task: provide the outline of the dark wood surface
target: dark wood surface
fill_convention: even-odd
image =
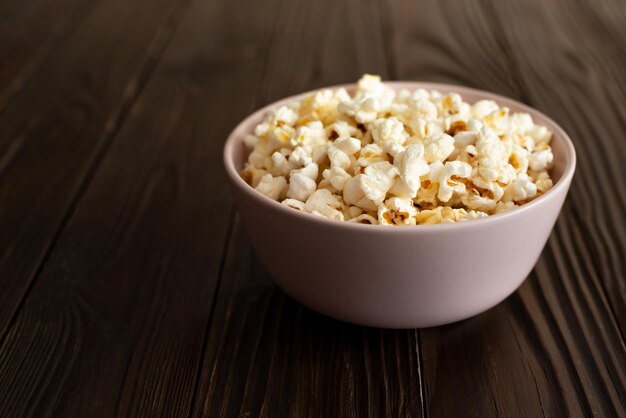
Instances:
[[[44,416],[343,417],[626,417],[626,168],[626,7],[622,1],[516,0],[509,1],[373,0],[359,1],[123,0],[7,0],[0,3],[0,373],[0,417]],[[568,131],[578,150],[578,169],[562,212],[535,270],[517,292],[492,310],[460,323],[424,330],[380,330],[344,324],[307,310],[278,290],[257,260],[232,205],[221,163],[221,147],[230,129],[253,109],[289,94],[357,79],[363,72],[378,73],[386,79],[442,81],[489,90],[521,100],[547,113]]]

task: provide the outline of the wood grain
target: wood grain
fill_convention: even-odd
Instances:
[[[587,150],[597,137],[583,134],[593,132],[600,123],[604,131],[621,124],[614,109],[598,119],[587,116],[609,105],[601,97],[599,85],[586,86],[583,79],[570,77],[580,70],[569,64],[571,51],[558,34],[573,22],[564,19],[573,10],[562,4],[520,2],[513,7],[509,3],[439,2],[429,5],[401,1],[392,3],[396,18],[395,51],[414,51],[412,55],[396,52],[400,79],[425,79],[458,83],[495,91],[524,101],[553,117],[569,131],[578,148],[579,168],[568,202],[535,272],[516,294],[491,311],[462,323],[420,332],[427,411],[435,416],[623,416],[626,392],[624,342],[616,321],[624,320],[619,310],[622,305],[624,280],[618,258],[605,253],[609,246],[615,255],[623,251],[622,231],[609,233],[609,224],[621,229],[621,223],[613,220],[625,208],[620,196],[614,194],[601,205],[593,205],[593,211],[579,210],[589,206],[590,193],[601,195],[588,179],[607,176],[618,190],[624,173],[599,156],[623,145],[614,143],[617,132],[605,132],[602,152],[596,147],[590,156]],[[614,45],[601,46],[607,39],[599,39],[588,49],[611,52]],[[597,263],[592,254],[603,253],[606,263]],[[547,4],[554,9],[549,17],[542,8]],[[445,23],[462,20],[473,24],[451,25]],[[601,80],[606,75],[599,73],[588,78]],[[598,56],[580,62],[598,62]],[[445,35],[439,36],[442,26],[446,27]],[[435,12],[424,15],[425,8]],[[428,56],[418,53],[427,49]]]
[[[97,3],[93,1],[63,0],[33,0],[29,1],[7,1],[0,3],[0,51],[2,51],[2,65],[0,65],[0,112],[12,98],[21,91],[31,78],[57,50],[60,43],[72,33],[86,15]]]
[[[0,250],[0,338],[4,335],[8,325],[37,271],[100,159],[154,66],[156,60],[169,39],[172,28],[187,3],[170,0],[143,1],[130,8],[126,1],[111,0],[94,8],[74,30],[72,35],[59,46],[42,71],[38,72],[18,96],[8,105],[0,116]],[[141,6],[150,6],[151,13],[145,13]]]
[[[0,416],[46,415],[65,416],[184,416],[190,410],[204,345],[204,334],[210,314],[223,246],[229,230],[230,202],[220,160],[222,144],[231,126],[252,109],[259,74],[256,70],[268,49],[269,19],[254,23],[256,9],[245,11],[242,4],[232,13],[233,2],[194,2],[139,99],[135,103],[44,266],[1,347],[0,375],[8,377],[0,382]]]

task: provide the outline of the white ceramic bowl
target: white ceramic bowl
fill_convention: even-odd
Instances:
[[[513,100],[491,93],[452,85],[416,82],[392,82],[386,84],[397,90],[435,89],[443,93],[458,92],[470,103],[483,99],[492,99],[516,112],[530,113],[536,123],[547,126],[554,134],[551,145],[554,153],[554,166],[550,173],[556,185],[547,193],[516,209],[486,218],[455,224],[389,227],[333,221],[294,210],[270,199],[254,190],[239,175],[249,152],[242,140],[264,117],[270,109],[308,94],[291,97],[269,105],[249,116],[232,131],[224,146],[224,161],[236,205],[258,256],[274,280],[286,293],[306,306],[328,316],[357,324],[390,328],[409,328],[434,326],[465,319],[493,307],[517,289],[533,268],[545,244],[562,206],[575,170],[575,150],[566,133],[553,121],[538,111]],[[336,86],[347,88],[350,92],[354,86]]]

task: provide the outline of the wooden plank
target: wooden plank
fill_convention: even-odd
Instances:
[[[260,416],[264,417],[293,416],[369,416],[422,417],[417,336],[415,331],[385,331],[354,326],[325,318],[306,309],[288,298],[273,285],[251,250],[248,240],[237,221],[235,235],[230,244],[210,329],[192,416]],[[264,70],[258,104],[309,89],[341,82],[352,82],[365,71],[388,75],[386,47],[380,14],[387,12],[375,2],[285,2],[275,12],[275,41]],[[294,62],[303,71],[293,71]]]
[[[155,61],[168,41],[181,9],[186,8],[186,1],[167,0],[143,1],[130,8],[124,0],[112,0],[95,7],[68,39],[59,46],[42,71],[38,73],[0,115],[0,278],[0,339],[4,334],[10,321],[60,228],[128,110],[154,67]],[[147,14],[142,5],[151,9]]]
[[[30,1],[7,1],[0,3],[0,49],[1,53],[0,78],[0,112],[5,106],[24,86],[56,49],[61,42],[76,28],[81,20],[85,18],[87,12],[97,5],[97,1],[61,0],[34,0]]]
[[[229,229],[231,205],[221,162],[222,144],[234,123],[252,110],[259,81],[259,70],[272,44],[270,18],[275,9],[259,2],[255,5],[232,1],[194,2],[145,89],[131,109],[125,123],[91,181],[16,318],[0,351],[0,416],[185,416],[190,410],[204,346],[204,339],[221,261],[221,255]]]
[[[621,267],[612,255],[623,250],[623,240],[618,243],[619,233],[608,226],[622,227],[597,199],[590,199],[587,187],[578,173],[566,205],[548,245],[535,271],[519,291],[499,306],[480,316],[461,323],[420,331],[427,410],[430,416],[623,416],[626,361],[623,339],[613,309],[623,297]],[[579,170],[588,181],[604,170],[615,186],[624,177],[610,161],[607,168],[594,167],[594,160],[581,151],[590,146],[585,137],[591,132],[605,132],[620,125],[614,108],[600,120],[584,116],[576,106],[582,102],[602,110],[608,104],[599,102],[599,95],[580,87],[583,80],[574,88],[563,73],[580,71],[569,66],[572,60],[561,55],[571,53],[556,33],[572,22],[562,19],[573,9],[551,3],[553,10],[548,22],[541,2],[520,2],[514,9],[497,2],[490,4],[472,2],[423,2],[393,1],[398,78],[443,81],[468,85],[498,92],[527,102],[546,112],[566,127],[576,141],[579,153]],[[622,152],[612,131],[605,139],[605,148]],[[625,210],[617,192],[609,201],[609,207]],[[598,253],[607,261],[603,271],[598,269]],[[617,64],[609,64],[608,72],[618,78]],[[592,56],[578,59],[578,66],[594,60]],[[587,37],[591,30],[578,30],[578,37]],[[617,50],[615,44],[607,44],[606,52]],[[590,43],[588,49],[602,49],[600,44]],[[602,80],[604,76],[587,74],[587,78]],[[608,247],[599,245],[602,239],[608,240]],[[596,127],[601,120],[610,126]],[[595,236],[584,236],[593,228]]]

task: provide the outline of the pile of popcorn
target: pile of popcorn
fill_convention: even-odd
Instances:
[[[466,103],[459,94],[422,90],[396,92],[381,82],[380,76],[364,75],[357,83],[355,94],[351,97],[345,89],[319,91],[309,96],[274,109],[245,141],[252,150],[241,174],[244,179],[259,192],[293,209],[334,220],[383,225],[411,225],[448,223],[475,219],[509,210],[532,200],[551,188],[553,184],[547,170],[551,167],[553,155],[549,145],[552,134],[546,127],[535,124],[528,113],[513,113],[491,100],[482,100],[472,104]]]

